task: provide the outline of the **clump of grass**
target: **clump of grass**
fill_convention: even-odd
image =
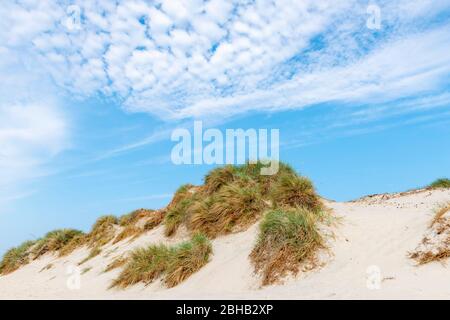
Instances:
[[[438,207],[426,235],[419,246],[413,252],[409,252],[408,256],[413,259],[420,265],[426,264],[432,262],[443,262],[445,259],[450,258],[450,214],[450,202],[445,205]]]
[[[168,287],[172,287],[183,281],[198,270],[208,262],[212,249],[210,242],[204,235],[195,234],[190,241],[185,242],[173,247],[168,247],[164,245],[152,245],[146,248],[141,248],[134,250],[131,254],[128,262],[118,278],[112,282],[111,287],[125,288],[140,282],[148,284],[158,278],[164,276],[164,281]]]
[[[0,274],[5,275],[11,273],[20,268],[20,267],[29,263],[30,259],[31,250],[35,243],[34,241],[26,241],[19,246],[11,249],[6,252],[0,264]]]
[[[125,227],[134,224],[140,220],[141,219],[145,217],[151,216],[153,214],[154,210],[146,209],[142,208],[132,211],[132,212],[122,216],[119,218],[119,222],[120,226]]]
[[[436,210],[436,213],[432,221],[431,226],[435,225],[438,222],[442,221],[443,217],[449,212],[450,212],[450,202],[440,207]]]
[[[128,261],[126,257],[120,256],[112,261],[112,262],[107,265],[104,271],[105,273],[113,270],[120,267],[124,266],[127,262]]]
[[[444,178],[440,178],[431,183],[428,187],[430,189],[446,188],[450,188],[450,179]]]
[[[87,257],[78,263],[78,265],[81,265],[95,257],[99,255],[102,251],[100,247],[95,247],[91,249]]]
[[[113,244],[117,243],[127,238],[134,237],[132,238],[136,237],[142,233],[143,229],[137,227],[133,225],[127,225],[114,239]]]
[[[48,264],[42,268],[39,272],[42,272],[50,269],[53,268],[53,264],[49,263],[51,264]]]
[[[317,216],[312,212],[304,208],[290,208],[288,209],[278,209],[267,212],[261,222],[259,235],[256,246],[251,252],[250,257],[256,272],[262,274],[262,285],[266,285],[274,283],[289,273],[297,274],[302,263],[308,262],[314,263],[315,255],[318,249],[324,247],[324,241],[316,225]]]
[[[55,230],[47,233],[42,239],[38,240],[36,244],[33,248],[33,259],[36,259],[48,252],[56,252],[63,249],[67,245],[68,245],[73,238],[78,237],[83,235],[82,231],[71,229],[58,229],[60,230]]]
[[[79,234],[79,235],[74,236],[65,246],[60,249],[58,253],[60,257],[66,256],[68,255],[85,244],[87,240],[87,235],[83,234]]]
[[[101,246],[106,244],[112,240],[115,236],[115,227],[118,223],[118,218],[112,215],[106,215],[108,216],[103,216],[98,219],[97,220],[88,236],[87,243],[90,247]]]
[[[151,282],[163,274],[167,267],[167,264],[171,254],[169,248],[163,245],[152,245],[147,248],[138,248],[131,253],[129,261],[117,279],[113,280],[111,287],[116,287],[125,288],[140,282],[147,284]]]
[[[233,232],[235,227],[245,227],[256,221],[265,207],[266,206],[256,185],[242,186],[236,183],[235,184],[227,185],[220,189],[214,196],[207,199],[193,208],[193,213],[189,225],[193,230],[201,232],[210,237],[215,237],[221,234]]]
[[[179,226],[186,221],[188,215],[188,211],[190,207],[194,202],[193,200],[193,196],[183,199],[174,206],[168,210],[164,218],[164,228],[165,226],[164,232],[166,236],[171,236],[175,234]]]
[[[185,280],[208,263],[212,250],[211,244],[205,235],[200,234],[196,234],[190,241],[182,243],[173,250],[167,265],[167,269],[165,279],[165,283],[169,288],[177,285]]]
[[[161,223],[164,219],[164,211],[162,210],[158,210],[160,211],[154,211],[149,217],[145,223],[143,227],[144,231],[148,231],[151,230],[161,224]]]
[[[192,195],[192,191],[191,191],[194,186],[191,184],[185,184],[181,186],[180,186],[175,193],[171,201],[167,207],[169,209],[171,209],[177,206],[182,201],[187,198],[188,198]]]
[[[81,273],[81,275],[82,275],[88,272],[93,268],[91,267],[87,267],[83,269]]]
[[[277,180],[274,185],[271,192],[271,198],[275,206],[303,207],[316,212],[320,211],[322,207],[320,199],[317,195],[311,181],[304,177],[293,174],[283,173]]]
[[[237,168],[231,165],[226,165],[226,166],[213,169],[205,176],[204,183],[205,181],[204,187],[207,194],[211,194],[219,190],[223,186],[233,182]]]

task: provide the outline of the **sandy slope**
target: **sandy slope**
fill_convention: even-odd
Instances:
[[[295,279],[289,279],[283,284],[260,289],[258,279],[253,273],[248,258],[257,234],[257,224],[244,232],[213,240],[214,257],[203,269],[175,288],[165,289],[159,281],[146,287],[138,285],[126,290],[108,290],[109,282],[118,275],[119,270],[102,273],[106,265],[114,258],[132,248],[160,241],[178,242],[183,236],[168,240],[163,235],[161,226],[155,229],[131,243],[125,241],[106,247],[101,255],[85,263],[79,269],[93,268],[81,276],[80,289],[70,290],[67,285],[68,279],[74,279],[67,272],[87,255],[87,249],[76,250],[71,256],[60,259],[50,256],[46,256],[9,275],[0,277],[0,299],[32,298],[55,299],[187,299],[205,298],[272,299],[343,299],[347,298],[362,299],[434,298],[450,300],[450,270],[438,262],[418,267],[406,256],[407,252],[413,250],[422,238],[438,204],[450,201],[450,190],[427,191],[423,190],[404,194],[375,196],[344,203],[332,202],[328,204],[342,219],[336,231],[336,239],[329,243],[333,254],[321,269],[301,274]],[[47,270],[41,270],[50,263],[54,266]],[[375,289],[378,278],[379,288]]]

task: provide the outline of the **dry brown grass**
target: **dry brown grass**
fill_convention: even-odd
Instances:
[[[436,213],[432,221],[431,226],[435,225],[438,222],[442,221],[443,217],[449,212],[450,212],[450,202],[440,207],[436,210]]]
[[[141,208],[133,211],[131,213],[124,215],[119,218],[119,224],[123,227],[124,227],[135,224],[140,220],[151,216],[154,212],[154,210]]]
[[[164,232],[166,236],[170,236],[174,235],[179,227],[180,226],[187,221],[189,212],[189,208],[195,203],[195,195],[191,195],[181,200],[174,206],[168,210],[164,218]]]
[[[88,235],[87,239],[87,243],[89,247],[95,247],[102,246],[108,243],[114,239],[116,227],[118,223],[118,219],[115,216],[109,215],[103,216],[98,219],[97,220],[92,228],[91,232]]]
[[[120,256],[112,261],[112,262],[107,265],[104,271],[105,273],[113,270],[117,268],[119,268],[125,265],[127,262],[128,261],[126,257]]]
[[[187,184],[180,186],[175,193],[171,201],[167,207],[168,211],[169,210],[175,207],[183,200],[190,197],[192,193],[192,189],[195,187],[191,184]]]
[[[59,256],[61,257],[69,255],[71,253],[85,244],[87,240],[87,235],[83,234],[81,234],[72,238],[59,252]]]
[[[133,225],[129,225],[125,227],[124,227],[122,231],[114,238],[113,243],[114,244],[119,242],[123,240],[128,238],[133,237],[133,239],[141,234],[142,234],[143,230],[142,228],[137,227]]]
[[[32,251],[33,259],[37,259],[48,252],[57,252],[61,250],[71,242],[71,240],[77,237],[82,237],[83,235],[82,231],[71,229],[62,229],[49,232],[42,238],[37,241]]]
[[[435,215],[426,234],[421,243],[414,251],[408,253],[409,258],[413,259],[420,265],[426,264],[432,262],[440,262],[444,263],[447,258],[450,258],[450,203],[437,208]]]
[[[149,231],[160,225],[163,221],[164,219],[165,211],[163,210],[157,210],[159,211],[154,211],[147,219],[143,227],[144,231]]]
[[[204,180],[206,185],[204,185],[206,193],[210,195],[218,191],[221,187],[233,182],[237,169],[235,166],[230,165],[226,165],[226,166],[213,169],[206,175]]]
[[[27,241],[19,246],[11,249],[7,251],[3,257],[2,261],[0,263],[0,274],[5,275],[13,272],[18,269],[22,266],[28,264],[30,260],[31,251],[36,242],[33,241]]]
[[[283,173],[277,180],[274,185],[271,192],[271,196],[273,203],[277,206],[303,207],[311,210],[317,212],[322,209],[322,205],[320,199],[317,194],[311,181],[307,178],[296,175]]]
[[[140,248],[133,251],[119,277],[112,282],[111,287],[125,288],[140,282],[148,284],[160,277],[164,276],[164,281],[168,287],[172,287],[183,281],[206,264],[212,251],[211,244],[205,236],[196,233],[191,240],[173,247],[168,247],[164,245],[152,245],[146,248]]]
[[[261,223],[259,237],[255,247],[250,254],[250,258],[255,268],[255,272],[261,274],[262,278],[262,285],[268,285],[276,282],[289,273],[293,274],[297,274],[301,265],[308,263],[314,266],[317,250],[324,247],[324,241],[317,227],[317,215],[314,213],[304,208],[292,208],[288,209],[279,209],[267,212]]]
[[[78,265],[81,265],[95,257],[99,255],[102,251],[100,247],[95,247],[91,249],[87,257],[78,263]]]
[[[165,279],[165,283],[168,288],[173,287],[184,281],[193,274],[199,270],[208,263],[210,255],[212,254],[212,246],[206,236],[199,234],[195,234],[191,240],[183,243],[174,248],[174,249],[168,263]]]
[[[209,237],[215,237],[221,234],[226,234],[235,231],[237,229],[243,229],[255,222],[267,205],[263,200],[256,184],[255,183],[244,186],[234,183],[234,184],[223,186],[215,195],[208,198],[192,207],[192,214],[189,223],[189,227],[196,232],[201,232],[205,234]]]

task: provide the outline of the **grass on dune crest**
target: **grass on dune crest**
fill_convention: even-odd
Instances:
[[[112,282],[111,287],[125,288],[132,285],[142,282],[147,285],[158,278],[163,277],[166,286],[171,287],[175,286],[197,271],[207,263],[212,252],[212,248],[210,242],[204,235],[196,234],[190,240],[175,246],[169,247],[163,244],[157,245],[151,245],[146,248],[139,248],[133,251],[120,275]]]
[[[165,226],[164,232],[166,236],[170,236],[174,235],[180,225],[182,225],[186,221],[190,207],[194,202],[191,196],[187,196],[187,197],[181,200],[175,205],[168,210],[165,216],[164,221],[164,228]]]
[[[31,248],[35,245],[35,241],[26,241],[19,246],[11,249],[6,252],[0,264],[0,274],[5,275],[10,273],[18,269],[22,266],[28,264],[30,260]]]
[[[258,239],[256,245],[250,254],[250,258],[255,268],[256,272],[261,274],[262,278],[262,285],[268,285],[276,282],[289,273],[296,275],[299,271],[300,264],[307,262],[314,264],[317,250],[324,247],[324,241],[317,227],[317,215],[309,210],[304,208],[288,208],[286,209],[276,209],[266,213],[260,225],[260,230]]]
[[[238,166],[228,165],[211,170],[205,177],[203,186],[196,187],[189,185],[181,187],[176,193],[168,209],[164,222],[166,235],[171,236],[175,234],[179,226],[184,224],[190,233],[201,232],[212,238],[224,234],[244,229],[256,221],[265,211],[276,207],[287,206],[301,206],[319,213],[322,207],[320,199],[317,195],[310,180],[297,174],[289,165],[280,162],[278,174],[272,175],[261,175],[261,168],[266,166],[261,161]]]
[[[83,236],[83,232],[78,230],[70,229],[59,229],[47,233],[42,239],[38,240],[32,250],[33,259],[36,259],[48,252],[56,252],[62,249],[70,243],[73,238]]]
[[[440,178],[431,183],[428,187],[430,189],[448,188],[450,188],[450,179],[446,178]]]
[[[119,221],[116,216],[110,215],[99,217],[93,226],[90,233],[88,235],[87,239],[87,243],[89,247],[103,246],[112,240],[115,236],[115,231]]]
[[[119,225],[123,227],[124,227],[135,224],[135,223],[144,218],[149,217],[155,212],[155,210],[142,208],[133,211],[120,217],[118,220],[119,220]]]
[[[226,165],[226,166],[213,169],[205,176],[204,183],[206,193],[210,195],[211,194],[219,190],[221,187],[230,183],[235,179],[235,175],[237,170],[235,166],[230,165]]]
[[[307,178],[291,174],[283,173],[276,181],[271,193],[271,199],[276,206],[292,206],[290,207],[300,206],[311,210],[315,212],[320,211],[322,207],[321,201],[316,193],[312,182]]]
[[[231,233],[235,226],[244,228],[249,225],[255,222],[266,206],[255,183],[242,186],[236,183],[225,186],[218,191],[215,196],[202,203],[201,208],[197,208],[193,212],[189,225],[193,230],[202,232],[211,237],[215,237],[221,234]]]

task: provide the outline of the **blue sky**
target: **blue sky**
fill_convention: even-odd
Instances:
[[[177,127],[191,127],[194,119],[203,120],[206,126],[220,128],[280,128],[280,157],[313,180],[320,194],[336,200],[348,200],[370,193],[400,191],[425,185],[436,178],[450,175],[450,1],[444,1],[270,1],[175,1],[16,1],[9,0],[0,9],[0,253],[23,240],[35,238],[54,228],[71,227],[87,230],[99,215],[109,213],[119,215],[140,207],[157,208],[166,204],[177,187],[184,183],[199,184],[210,167],[205,165],[173,165],[170,160],[172,130]],[[374,18],[373,6],[379,9],[379,27],[367,27]]]

